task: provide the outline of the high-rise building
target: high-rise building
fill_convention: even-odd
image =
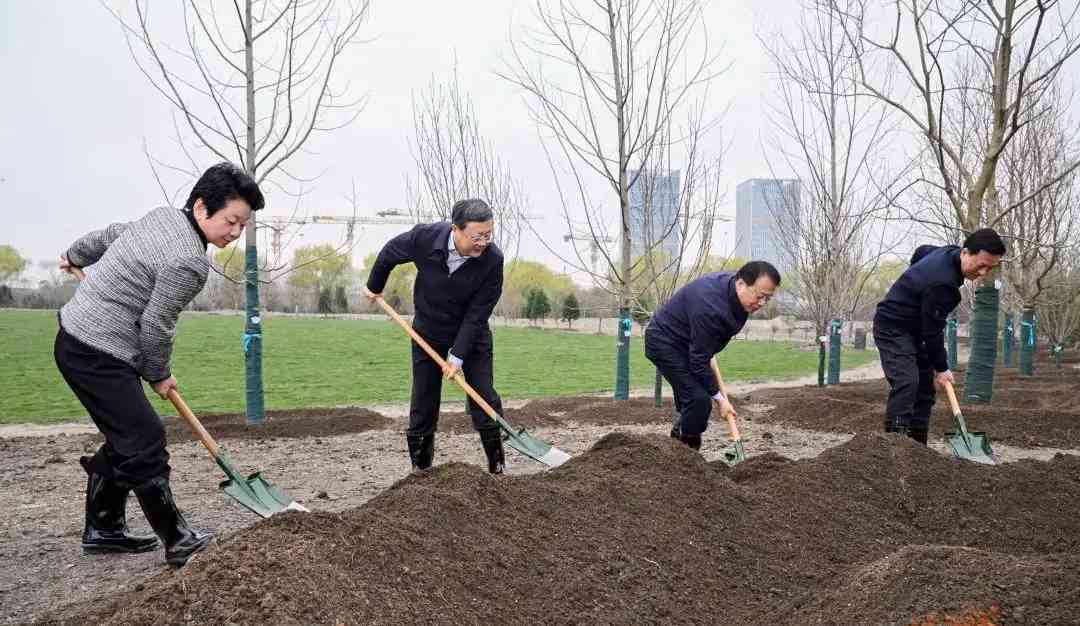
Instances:
[[[801,187],[801,182],[795,179],[749,179],[736,186],[736,240],[735,255],[746,260],[765,260],[776,266],[782,273],[791,268],[790,254],[783,245],[778,224],[781,218],[789,225],[797,228]]]
[[[647,250],[659,251],[673,259],[679,256],[682,244],[682,233],[678,224],[681,188],[680,171],[676,170],[666,173],[644,172],[639,176],[637,171],[631,171],[627,174],[632,180],[637,176],[629,190],[631,237],[631,254],[633,258],[640,257]]]

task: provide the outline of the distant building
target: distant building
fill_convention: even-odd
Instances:
[[[661,251],[671,258],[679,257],[682,244],[682,233],[678,225],[680,200],[681,180],[680,172],[676,170],[663,174],[642,173],[639,177],[637,171],[627,172],[630,179],[637,177],[629,189],[631,244],[631,256],[635,258],[644,254],[646,250]]]
[[[747,260],[765,260],[775,265],[782,273],[791,269],[793,264],[781,241],[776,218],[788,212],[798,220],[801,185],[796,179],[749,179],[736,186],[736,240],[735,255]]]

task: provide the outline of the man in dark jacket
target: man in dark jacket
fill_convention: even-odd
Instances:
[[[735,273],[724,272],[708,274],[686,285],[656,311],[645,332],[645,353],[672,387],[677,417],[670,434],[692,448],[700,449],[702,433],[706,430],[713,403],[722,415],[734,411],[729,399],[721,391],[720,383],[712,370],[711,361],[745,325],[749,315],[762,307],[771,299],[781,280],[777,269],[765,261],[754,261],[746,264]]]
[[[961,288],[965,278],[973,281],[981,278],[1001,262],[1007,246],[993,229],[981,229],[968,236],[962,246],[920,246],[912,256],[911,265],[893,285],[878,306],[874,320],[873,334],[885,375],[891,388],[886,408],[885,431],[905,434],[926,445],[931,410],[935,402],[935,385],[954,384],[955,380],[948,367],[944,343],[944,331],[947,317],[961,301]]]
[[[88,479],[82,547],[87,552],[143,552],[159,547],[155,537],[131,535],[127,531],[125,506],[129,492],[134,492],[150,525],[165,546],[166,562],[177,567],[211,543],[213,536],[189,528],[172,495],[164,426],[143,391],[144,380],[162,397],[179,386],[170,366],[176,322],[181,312],[204,286],[210,269],[206,251],[208,243],[223,248],[239,237],[247,223],[265,202],[256,182],[243,170],[228,162],[210,167],[194,185],[183,211],[163,206],[130,223],[117,223],[79,238],[61,257],[60,269],[73,273],[76,268],[90,268],[71,299],[61,310],[53,354],[59,370],[106,440],[94,456],[80,459]]]
[[[419,225],[389,241],[378,255],[367,282],[369,299],[380,298],[392,269],[399,264],[413,262],[417,269],[414,290],[414,329],[449,363],[444,371],[414,342],[412,346],[413,378],[407,443],[414,472],[431,468],[434,452],[434,440],[440,406],[442,377],[452,378],[461,370],[471,386],[501,415],[501,400],[493,385],[493,340],[488,320],[502,293],[503,275],[503,254],[492,241],[493,211],[483,200],[469,199],[457,202],[452,208],[451,221]],[[503,474],[505,460],[501,435],[496,422],[469,398],[468,406],[475,428],[479,431],[491,474]]]

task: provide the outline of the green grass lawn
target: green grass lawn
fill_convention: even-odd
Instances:
[[[305,318],[267,318],[264,324],[264,376],[267,409],[401,402],[408,401],[411,382],[409,344],[402,330],[391,322]],[[611,391],[614,384],[615,337],[534,329],[496,328],[496,385],[504,399]],[[57,371],[51,353],[57,325],[55,311],[0,311],[0,423],[67,421],[86,414]],[[189,404],[197,412],[243,411],[244,387],[241,317],[185,313],[179,321],[174,356],[174,373]],[[726,380],[791,378],[816,372],[817,353],[784,343],[733,341],[719,358]],[[641,340],[635,336],[632,343],[631,374],[634,388],[652,388],[654,370],[644,357]],[[844,367],[855,367],[877,358],[874,351],[847,351],[844,357]],[[463,394],[452,382],[444,383],[444,399],[458,399]],[[174,414],[171,406],[153,396],[161,413]]]

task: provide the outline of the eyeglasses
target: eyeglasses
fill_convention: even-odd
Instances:
[[[469,238],[473,243],[488,242],[492,241],[493,237],[493,232],[476,235],[468,235]]]
[[[748,289],[758,303],[765,304],[769,302],[775,294],[770,293],[766,294],[759,293],[754,287],[749,287]]]

